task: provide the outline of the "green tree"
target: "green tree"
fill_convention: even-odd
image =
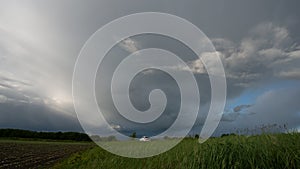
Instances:
[[[135,138],[136,138],[136,132],[133,132],[130,136],[130,137]]]

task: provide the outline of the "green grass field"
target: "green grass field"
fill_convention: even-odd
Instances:
[[[214,168],[218,169],[225,168],[235,168],[252,169],[256,168],[269,169],[273,168],[276,169],[284,168],[289,169],[293,169],[300,168],[300,133],[292,133],[288,134],[267,134],[256,136],[230,136],[219,138],[212,138],[200,145],[196,139],[186,139],[169,151],[154,157],[139,159],[127,158],[114,155],[98,147],[93,148],[83,152],[74,154],[69,158],[55,165],[54,168],[70,169],[77,168],[103,168],[107,169],[112,168],[151,168],[155,169],[164,168],[164,169],[168,168],[172,169],[177,168]]]

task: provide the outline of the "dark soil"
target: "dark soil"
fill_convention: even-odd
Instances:
[[[13,142],[15,141],[10,142],[0,142],[0,169],[5,168],[23,168],[21,169],[30,168],[49,168],[57,162],[69,156],[74,153],[82,151],[90,148],[94,146],[94,144],[90,143],[50,143],[45,142],[45,143],[40,142],[36,143],[32,142]]]

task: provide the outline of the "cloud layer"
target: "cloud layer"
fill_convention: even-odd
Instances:
[[[72,74],[76,58],[82,46],[89,36],[106,23],[114,19],[134,12],[149,11],[158,11],[171,13],[186,18],[202,29],[211,39],[223,63],[227,79],[227,107],[217,132],[221,133],[230,131],[236,128],[248,128],[267,123],[287,124],[292,128],[300,126],[299,117],[300,108],[297,103],[299,97],[300,65],[299,11],[297,3],[280,3],[255,1],[234,3],[227,2],[220,6],[219,1],[184,3],[179,1],[168,3],[164,2],[136,1],[132,0],[127,2],[83,2],[77,1],[67,2],[56,1],[42,2],[35,1],[21,2],[0,2],[0,128],[6,127],[23,128],[35,130],[81,130],[72,105]],[[109,90],[99,88],[98,92],[103,98],[104,108],[113,128],[128,134],[133,131],[154,134],[160,132],[170,125],[176,116],[180,100],[178,88],[172,79],[163,73],[150,69],[139,74],[133,82],[131,88],[132,96],[131,100],[137,109],[144,110],[149,107],[148,94],[151,89],[159,87],[166,91],[168,99],[168,105],[163,117],[155,123],[144,126],[133,124],[119,117],[108,97]],[[172,67],[180,71],[192,70],[199,85],[199,90],[201,94],[201,105],[198,118],[193,133],[198,133],[206,117],[210,100],[210,84],[205,68],[202,63],[187,47],[172,39],[156,36],[130,37],[116,46],[106,60],[103,83],[106,83],[114,67],[129,53],[148,47],[156,47],[166,49],[178,55],[187,63],[189,67]],[[258,89],[259,91],[252,100],[243,101]],[[206,10],[213,7],[218,10]],[[63,7],[68,5],[72,6],[67,9]]]

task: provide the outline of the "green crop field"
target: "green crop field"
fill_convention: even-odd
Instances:
[[[157,169],[162,168],[166,169],[183,168],[214,168],[218,169],[225,168],[237,168],[250,169],[254,168],[271,169],[271,168],[278,169],[282,168],[291,169],[300,168],[300,133],[290,133],[288,134],[265,134],[257,136],[229,136],[218,138],[212,138],[200,145],[196,139],[185,139],[175,147],[169,151],[154,157],[139,159],[127,158],[114,155],[98,147],[93,148],[80,153],[76,153],[67,159],[55,165],[54,168],[70,169],[77,168],[101,168],[105,169],[114,168],[150,168]],[[152,144],[150,142],[145,144]]]

